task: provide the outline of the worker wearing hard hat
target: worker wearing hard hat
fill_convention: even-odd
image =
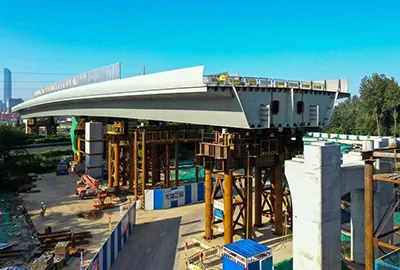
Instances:
[[[43,220],[45,215],[46,210],[46,206],[43,201],[42,203],[41,201],[41,208],[40,215],[42,220]]]

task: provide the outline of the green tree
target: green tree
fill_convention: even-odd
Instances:
[[[15,160],[15,156],[26,150],[23,149],[16,149],[20,146],[26,144],[27,140],[27,136],[23,133],[22,129],[10,127],[5,125],[0,125],[0,185],[4,185],[8,180],[15,178],[18,173],[18,169],[16,169]]]
[[[351,134],[355,132],[356,122],[355,114],[357,116],[360,105],[359,97],[355,95],[351,98],[347,99],[343,102],[339,103],[334,109],[330,125],[325,131],[330,133],[347,134]]]
[[[382,126],[382,124],[386,124],[385,117],[386,117],[385,98],[385,92],[387,91],[389,84],[391,80],[384,75],[373,74],[371,77],[364,77],[361,82],[360,89],[360,98],[362,102],[360,109],[360,118],[367,121],[369,117],[366,117],[366,115],[370,115],[374,121],[376,126],[376,133],[379,137],[385,133],[385,126]],[[364,130],[364,132],[368,132],[368,130]],[[359,120],[359,124],[361,124]]]

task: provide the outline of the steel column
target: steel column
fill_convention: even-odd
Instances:
[[[114,151],[114,182],[115,192],[119,192],[120,182],[120,172],[119,168],[120,162],[120,147],[118,143],[114,143],[113,145]]]
[[[212,195],[212,172],[211,167],[208,163],[205,167],[205,238],[209,240],[213,238],[212,221],[213,214]]]
[[[176,134],[175,141],[175,186],[178,186],[179,184],[179,163],[178,165],[179,159],[179,144],[178,137]]]
[[[223,196],[224,206],[224,218],[223,222],[224,226],[224,244],[228,244],[233,242],[233,212],[232,214],[233,206],[233,174],[232,170],[226,170],[224,176],[224,184],[223,182],[224,188]]]
[[[165,166],[164,170],[165,174],[164,177],[165,187],[170,187],[170,148],[169,144],[165,144]]]
[[[245,234],[245,238],[250,239],[252,239],[252,235],[253,217],[253,206],[252,208],[253,202],[252,194],[253,192],[253,179],[250,170],[252,169],[247,169],[246,172],[246,209],[246,215]]]
[[[142,174],[142,195],[144,199],[145,193],[146,185],[148,181],[148,171],[147,164],[148,160],[146,144],[146,135],[144,130],[142,133]],[[143,202],[144,204],[144,201]]]
[[[160,165],[158,157],[158,145],[153,143],[151,146],[151,153],[152,169],[151,167],[152,173],[152,185],[153,187],[157,184],[156,183],[160,181],[160,176],[159,178],[160,172]]]
[[[113,185],[113,180],[112,182],[113,177],[112,170],[113,172],[112,164],[113,166],[112,160],[113,152],[113,148],[112,144],[110,140],[110,138],[108,138],[108,151],[107,155],[108,165],[108,188],[111,188]]]
[[[138,198],[138,157],[138,143],[137,141],[138,133],[135,129],[134,133],[133,144],[133,161],[132,159],[133,167],[133,174],[134,190],[135,200],[139,199]]]
[[[255,214],[254,221],[254,226],[258,227],[262,226],[262,208],[261,210],[262,202],[262,172],[261,168],[257,167],[255,169],[255,189],[254,208],[254,216]]]
[[[365,203],[365,270],[374,270],[374,246],[373,242],[374,232],[374,183],[373,179],[374,167],[374,160],[366,160],[364,170],[364,181]]]
[[[271,179],[271,194],[273,199],[274,211],[273,218],[274,216],[274,225],[275,229],[274,233],[278,235],[282,235],[283,231],[282,222],[282,214],[283,186],[282,181],[283,173],[283,169],[282,165],[279,165],[274,168],[273,175]]]
[[[199,179],[199,165],[197,164],[197,160],[196,158],[195,165],[195,182],[198,183]],[[199,148],[199,144],[197,143],[195,143],[195,156],[198,152]]]
[[[77,157],[77,162],[80,163],[82,162],[81,146],[81,139],[79,136],[77,139],[77,148],[78,152]]]

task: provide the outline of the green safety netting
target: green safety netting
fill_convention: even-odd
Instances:
[[[78,125],[78,120],[77,122],[76,117],[73,116],[72,118],[72,122],[70,132],[71,141],[72,145],[72,149],[75,154],[79,154],[79,153],[75,146],[75,130]]]
[[[342,233],[341,236],[341,241],[344,242],[350,242],[351,241],[351,237]]]

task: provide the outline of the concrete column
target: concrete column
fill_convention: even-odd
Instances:
[[[340,146],[328,142],[320,141],[304,147],[304,161],[293,160],[285,162],[285,170],[287,179],[290,187],[293,204],[293,249],[294,269],[298,270],[302,269],[307,270],[341,269],[341,242],[340,238],[341,234],[341,214],[340,204],[341,200],[340,187],[340,175],[341,157]]]
[[[365,264],[365,211],[364,213],[365,207],[364,208],[365,203],[364,197],[365,195],[364,190],[355,190],[350,193],[351,195],[351,259],[357,263]],[[362,143],[363,150],[374,150],[374,140],[367,140]]]
[[[85,164],[86,170],[85,168],[86,173],[95,178],[98,178],[102,176],[102,169],[103,163],[102,165],[103,147],[103,126],[101,122],[90,122],[85,124],[85,154],[86,152],[85,159]],[[80,145],[78,142],[78,146]]]
[[[364,190],[356,190],[351,192],[351,258],[354,262],[364,264],[365,260],[365,243],[364,208]]]

